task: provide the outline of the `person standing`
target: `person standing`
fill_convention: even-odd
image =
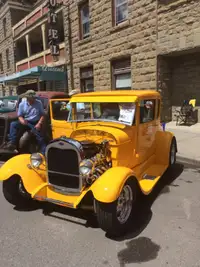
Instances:
[[[18,113],[18,120],[14,121],[10,124],[9,141],[6,146],[5,149],[11,150],[12,151],[16,150],[17,144],[16,145],[17,139],[17,135],[20,129],[29,129],[31,128],[27,125],[30,125],[34,127],[34,134],[40,147],[42,155],[43,154],[45,154],[46,145],[44,139],[44,138],[41,133],[41,128],[45,117],[45,113],[42,102],[40,100],[36,99],[36,94],[34,90],[28,90],[28,91],[21,95],[19,96],[26,99],[19,104]]]

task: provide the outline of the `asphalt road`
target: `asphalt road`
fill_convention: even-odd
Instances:
[[[171,267],[191,267],[200,266],[200,259],[199,255],[200,249],[200,170],[187,168],[183,169],[181,165],[177,165],[175,169],[164,176],[162,181],[150,197],[145,198],[141,214],[136,221],[131,232],[126,236],[118,240],[114,240],[106,235],[97,225],[95,219],[91,216],[83,217],[83,214],[60,208],[58,209],[53,206],[47,206],[43,209],[39,206],[34,206],[27,210],[17,210],[4,200],[0,191],[0,267],[42,267],[80,267],[127,267],[131,266],[154,267],[170,266]],[[44,215],[42,211],[50,212],[50,215]]]

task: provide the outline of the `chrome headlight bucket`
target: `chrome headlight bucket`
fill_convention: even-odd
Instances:
[[[91,160],[88,160],[87,159],[83,160],[80,164],[80,166],[79,170],[81,175],[85,177],[90,175],[91,171],[92,171],[93,163]]]
[[[32,167],[35,168],[39,168],[39,167],[42,163],[43,162],[43,158],[41,154],[37,153],[33,153],[30,157],[30,162]]]
[[[88,176],[90,174],[91,170],[91,169],[86,166],[81,166],[80,169],[80,174],[83,176]]]

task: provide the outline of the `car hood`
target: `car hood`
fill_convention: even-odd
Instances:
[[[78,128],[72,132],[71,137],[77,140],[87,140],[91,139],[98,142],[109,138],[113,140],[117,144],[121,144],[125,143],[130,142],[132,138],[133,130],[131,132],[132,127],[125,126],[121,127],[106,126],[96,125],[88,125],[86,126],[82,126]]]

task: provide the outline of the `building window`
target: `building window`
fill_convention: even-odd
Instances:
[[[112,62],[112,88],[116,90],[130,90],[131,88],[132,81],[131,76],[131,62],[130,58],[126,59],[125,59]]]
[[[6,18],[4,18],[3,21],[3,29],[4,37],[6,37]]]
[[[114,25],[117,25],[123,22],[128,19],[128,0],[113,0],[113,4],[114,10],[113,8],[114,21]]]
[[[81,92],[90,92],[94,91],[94,84],[93,71],[93,67],[88,67],[86,68],[81,68],[80,71],[80,80],[81,88]]]
[[[89,7],[89,2],[87,1],[85,2],[79,6],[79,12],[80,28],[80,39],[84,39],[88,37],[89,37],[90,33],[90,24]]]
[[[3,61],[2,54],[0,54],[0,71],[3,72]]]
[[[9,49],[6,49],[6,57],[7,65],[7,69],[10,69],[10,60],[9,53]]]

